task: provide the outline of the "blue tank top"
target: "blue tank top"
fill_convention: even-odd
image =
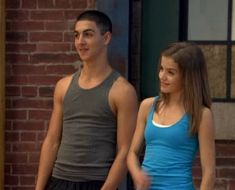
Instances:
[[[154,109],[157,98],[155,98],[154,102],[148,115],[145,131],[145,140],[146,146],[144,159],[142,165],[143,170],[151,177],[151,185],[150,190],[195,190],[193,183],[192,176],[192,165],[198,150],[198,137],[194,135],[194,136],[189,135],[190,123],[189,116],[186,114],[178,121],[174,124],[168,127],[161,127],[153,123],[153,116],[155,109]]]

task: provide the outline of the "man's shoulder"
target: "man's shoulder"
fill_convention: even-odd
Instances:
[[[128,102],[135,101],[137,100],[137,96],[136,91],[133,85],[127,80],[122,76],[119,76],[115,82],[113,84],[110,93],[110,98],[119,102],[119,101],[124,102]]]
[[[68,85],[71,81],[73,76],[73,74],[72,74],[65,76],[59,80],[58,80],[56,85],[58,86],[59,85],[61,87]]]
[[[57,81],[55,89],[55,93],[56,93],[61,96],[64,97],[65,94],[68,89],[72,79],[73,75],[73,74],[66,76],[62,78],[58,81]]]
[[[121,75],[120,74],[114,83],[113,87],[117,89],[118,90],[134,90],[134,86],[125,78]]]

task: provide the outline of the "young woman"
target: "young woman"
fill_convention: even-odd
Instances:
[[[158,73],[160,85],[160,95],[156,97],[148,98],[141,103],[138,115],[137,125],[127,159],[127,163],[135,185],[137,190],[195,190],[192,177],[192,165],[199,148],[202,171],[202,178],[200,190],[212,190],[214,185],[215,175],[215,158],[214,127],[209,90],[206,63],[202,52],[200,48],[193,43],[179,42],[172,44],[161,53]],[[138,155],[144,141],[146,146],[143,163],[140,167]]]

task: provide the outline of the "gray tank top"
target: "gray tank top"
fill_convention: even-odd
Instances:
[[[77,83],[80,73],[76,72],[73,77],[67,92],[64,98],[63,107],[63,127],[61,143],[57,156],[52,175],[57,178],[76,182],[94,180],[105,180],[115,157],[116,151],[116,136],[117,124],[116,117],[111,110],[108,100],[108,95],[113,83],[120,75],[118,72],[114,71],[100,84],[92,89],[82,89]]]

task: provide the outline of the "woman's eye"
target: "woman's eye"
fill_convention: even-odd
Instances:
[[[171,71],[169,71],[170,76],[171,75],[174,75],[175,73]]]

